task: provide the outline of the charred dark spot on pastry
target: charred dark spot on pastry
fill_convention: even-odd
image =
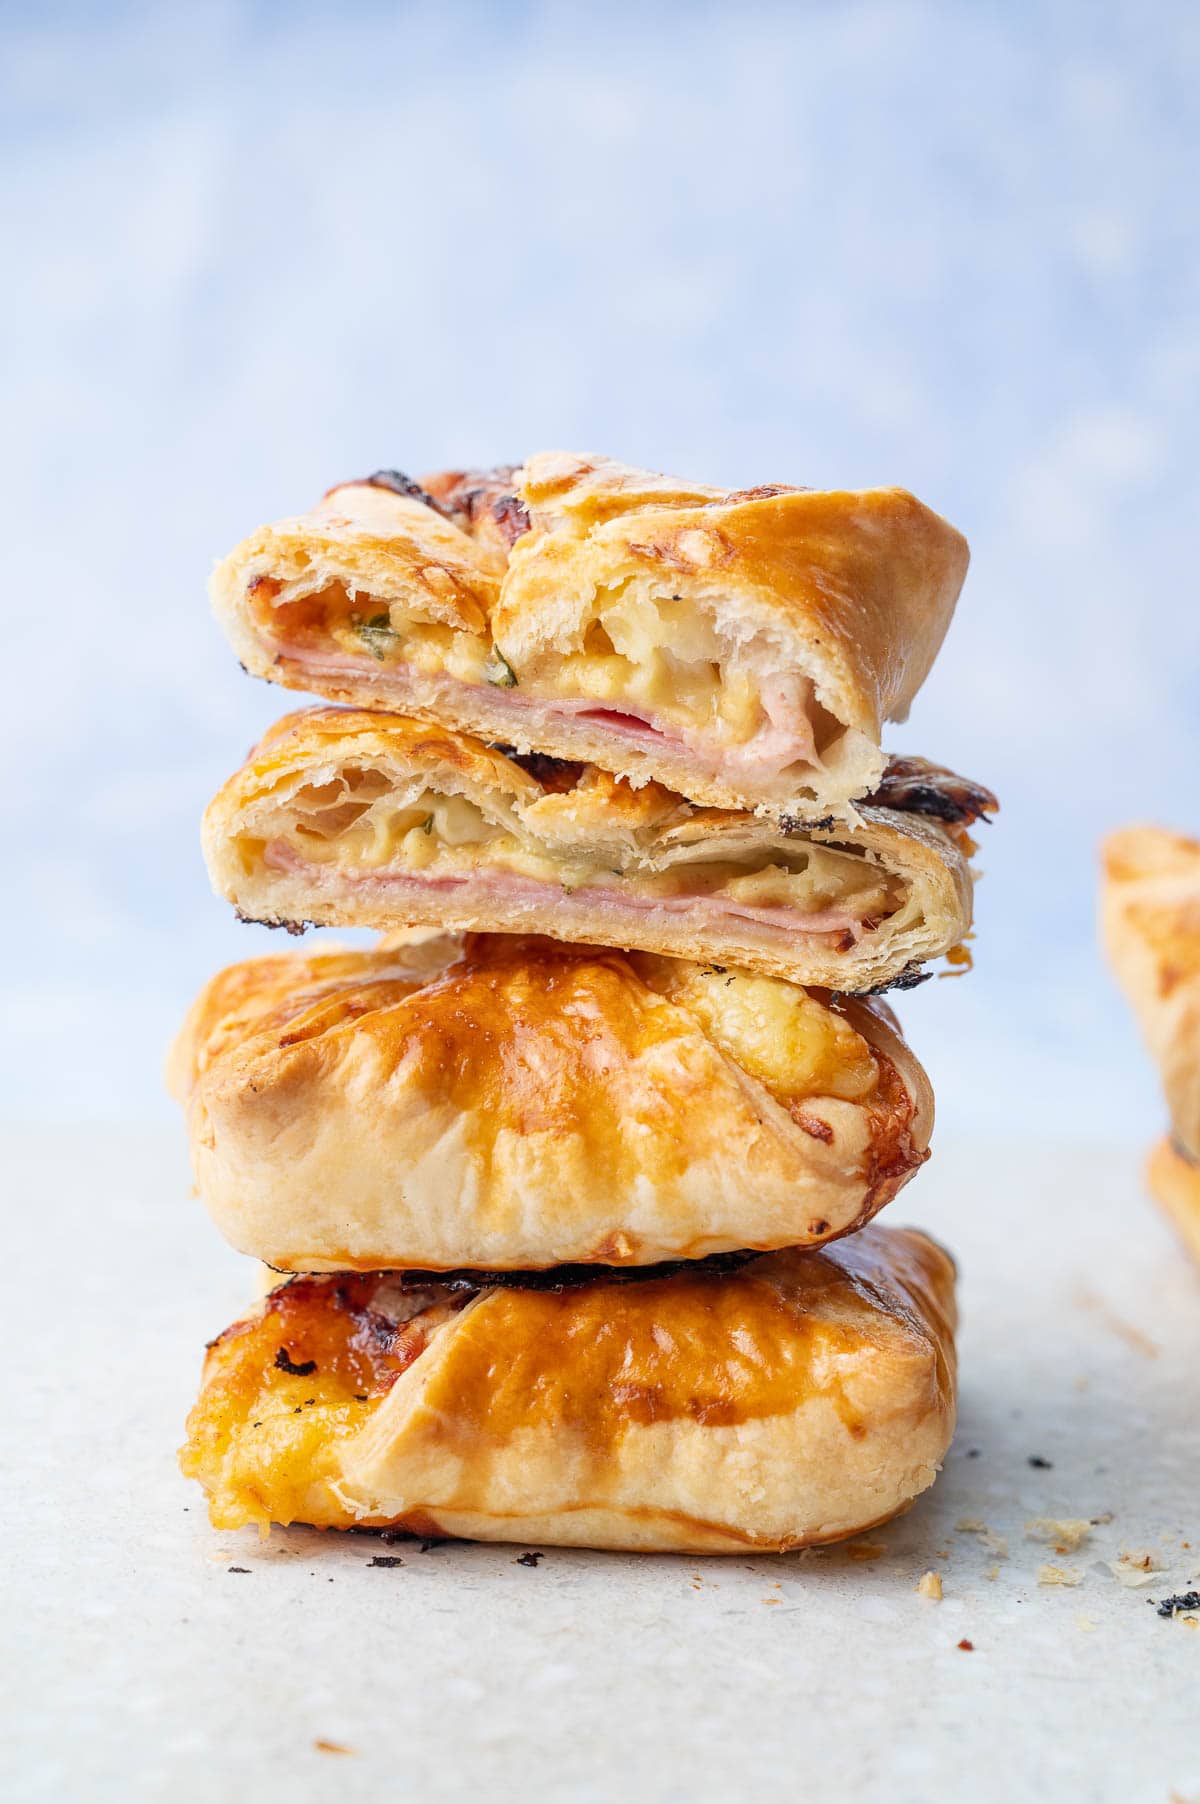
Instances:
[[[780,831],[787,837],[803,836],[808,833],[830,831],[837,825],[836,819],[832,814],[810,820],[796,814],[785,814],[780,816],[777,823]]]
[[[544,1556],[542,1552],[529,1550],[523,1553],[517,1557],[513,1563],[527,1568],[536,1569]]]
[[[880,785],[865,799],[864,804],[932,817],[949,824],[969,826],[981,821],[987,823],[999,807],[998,798],[987,788],[922,758],[894,756],[889,757]]]
[[[1028,1456],[1027,1463],[1031,1468],[1038,1470],[1053,1470],[1053,1462],[1039,1455]]]
[[[832,1144],[834,1139],[833,1128],[828,1122],[806,1114],[797,1113],[794,1118],[797,1124],[805,1134],[826,1144]]]
[[[315,1359],[298,1362],[293,1362],[288,1353],[286,1347],[281,1346],[276,1353],[274,1363],[277,1368],[290,1375],[297,1376],[310,1376],[318,1369]]]
[[[518,539],[530,530],[531,523],[528,509],[516,494],[508,494],[493,500],[491,504],[492,515],[509,545],[515,544]]]
[[[405,1564],[402,1557],[394,1555],[375,1555],[367,1563],[369,1568],[392,1569],[401,1567]]]
[[[402,1288],[425,1289],[435,1286],[471,1293],[495,1287],[557,1292],[589,1285],[648,1282],[668,1278],[685,1271],[694,1275],[716,1275],[734,1271],[762,1256],[756,1249],[718,1253],[696,1260],[665,1261],[642,1266],[615,1266],[604,1264],[565,1264],[541,1270],[502,1271],[461,1268],[444,1272],[410,1270],[389,1274]]]
[[[924,969],[914,961],[907,965],[893,977],[858,994],[882,996],[894,990],[904,991],[911,990],[928,981],[933,973]]]
[[[1165,1619],[1170,1619],[1179,1614],[1192,1612],[1200,1610],[1200,1591],[1192,1590],[1173,1594],[1161,1600],[1147,1599],[1155,1608],[1158,1615]]]
[[[392,469],[378,470],[361,481],[363,486],[380,488],[417,501],[437,512],[445,514],[446,510],[428,491],[402,471]]]
[[[528,774],[548,793],[567,793],[577,787],[585,766],[577,762],[539,753],[519,753],[509,747],[496,746],[508,759]]]
[[[731,505],[812,491],[809,487],[802,485],[764,484],[751,488],[730,492],[721,498],[719,505]]]
[[[237,919],[244,924],[261,926],[273,930],[282,930],[292,936],[301,936],[310,928],[316,928],[320,923],[310,920],[301,921],[255,917],[249,915],[236,906],[234,911]]]

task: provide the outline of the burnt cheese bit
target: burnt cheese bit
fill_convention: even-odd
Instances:
[[[388,490],[402,496],[416,500],[443,515],[446,511],[430,493],[405,473],[394,469],[383,469],[375,472],[363,480],[364,485]]]
[[[929,816],[948,824],[970,826],[981,820],[986,823],[999,806],[996,796],[983,786],[921,758],[894,756],[889,757],[880,785],[865,800],[866,804]]]
[[[317,1363],[314,1358],[299,1362],[294,1362],[290,1357],[285,1346],[281,1346],[276,1353],[274,1363],[277,1368],[293,1376],[311,1376],[317,1369]]]

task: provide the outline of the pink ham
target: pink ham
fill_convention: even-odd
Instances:
[[[598,886],[583,886],[565,894],[552,884],[512,872],[489,870],[476,874],[432,876],[390,871],[338,872],[338,880],[379,893],[380,899],[401,901],[405,895],[455,894],[475,910],[485,910],[491,901],[540,903],[553,896],[556,906],[568,914],[572,904],[604,908],[617,924],[631,912],[643,915],[657,913],[678,917],[696,913],[709,918],[713,930],[745,923],[790,938],[801,936],[834,944],[850,933],[856,945],[869,929],[862,918],[849,909],[832,908],[803,915],[783,905],[763,906],[740,904],[707,894],[655,897]],[[319,881],[326,867],[309,863],[284,841],[276,840],[268,843],[263,858],[267,868],[283,873],[305,873]]]
[[[519,734],[521,721],[549,723],[540,737],[545,744],[553,734],[553,722],[577,717],[593,726],[617,746],[644,750],[648,741],[685,753],[705,777],[723,774],[767,783],[797,764],[816,766],[819,762],[808,712],[809,682],[798,674],[770,678],[763,688],[762,700],[768,723],[742,745],[721,746],[708,736],[685,732],[651,713],[607,708],[589,698],[545,700],[529,696],[516,687],[489,686],[489,707],[512,720],[515,734]],[[392,694],[397,709],[413,703],[413,685],[403,665],[376,666],[361,656],[279,645],[276,654],[299,673],[314,679],[370,672],[382,694]],[[466,694],[477,687],[443,672],[439,680],[448,690]]]

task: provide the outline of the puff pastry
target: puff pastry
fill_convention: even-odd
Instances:
[[[825,492],[777,485],[732,492],[649,473],[597,456],[544,452],[517,469],[445,474],[416,483],[394,471],[334,487],[313,511],[255,532],[216,568],[212,586],[215,609],[247,671],[337,701],[414,713],[515,747],[594,763],[639,783],[652,778],[699,802],[772,811],[806,801],[827,809],[869,793],[882,773],[881,724],[904,718],[944,638],[967,567],[967,544],[950,525],[902,489]]]
[[[1103,845],[1102,927],[1109,958],[1132,1005],[1149,1050],[1159,1066],[1175,1138],[1187,1156],[1200,1163],[1200,842],[1159,828],[1142,826],[1125,829],[1110,836]]]
[[[409,1287],[388,1274],[294,1278],[212,1343],[180,1463],[208,1489],[214,1526],[303,1522],[323,1527],[396,1526],[424,1535],[704,1553],[787,1548],[840,1539],[895,1515],[932,1483],[953,1431],[955,1400],[953,1263],[945,1252],[918,1232],[871,1227],[825,1251],[766,1254],[731,1272],[692,1266],[665,1278],[598,1282],[570,1289]]]
[[[1147,1166],[1147,1182],[1151,1193],[1172,1221],[1192,1256],[1200,1263],[1200,1164],[1188,1157],[1176,1143],[1164,1137],[1153,1148]]]
[[[927,1156],[934,1109],[929,1083],[884,1003],[847,1001],[837,1007],[779,979],[671,960],[500,935],[430,946],[257,959],[222,972],[200,993],[171,1057],[172,1085],[186,1105],[197,1186],[219,1227],[238,1248],[284,1271],[402,1268],[541,1268],[575,1262],[638,1265],[734,1250],[818,1242],[854,1230],[886,1203]]]
[[[962,829],[944,821],[876,806],[862,807],[856,823],[769,821],[751,814],[699,809],[655,785],[637,789],[596,769],[534,759],[530,769],[481,742],[403,716],[315,708],[278,722],[209,807],[204,824],[205,853],[214,886],[246,918],[299,929],[301,923],[387,928],[405,925],[523,932],[725,962],[830,989],[864,991],[911,977],[914,965],[953,949],[970,928],[971,884]]]

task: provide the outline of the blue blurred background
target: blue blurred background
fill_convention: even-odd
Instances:
[[[165,1113],[160,1055],[192,992],[216,965],[277,944],[210,896],[196,841],[201,806],[288,698],[242,676],[208,615],[209,565],[259,522],[301,509],[333,481],[387,464],[415,471],[570,446],[724,483],[907,484],[967,532],[975,560],[944,654],[895,746],[924,752],[991,783],[1005,810],[985,839],[975,974],[904,998],[903,1017],[937,1087],[943,1130],[1148,1137],[1161,1115],[1153,1081],[1093,946],[1094,847],[1104,828],[1137,817],[1200,829],[1200,614],[1196,594],[1200,259],[1196,194],[1200,12],[1185,4],[902,4],[5,7],[3,17],[5,492],[9,495],[4,908],[10,961],[2,1049],[5,1111],[25,1118],[141,1120]]]

